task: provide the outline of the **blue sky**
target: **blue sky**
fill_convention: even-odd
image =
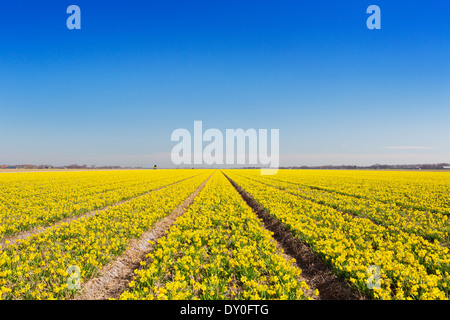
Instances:
[[[448,1],[301,1],[297,0],[257,1],[143,1],[41,0],[2,3],[0,14],[0,164],[27,163],[151,166],[155,163],[170,167],[170,152],[175,143],[170,141],[170,135],[177,128],[193,129],[193,120],[202,120],[204,128],[280,129],[280,165],[301,165],[450,162],[450,5]],[[381,8],[381,30],[370,30],[366,27],[367,7],[373,3]],[[67,30],[67,7],[73,3],[81,8],[81,30]]]

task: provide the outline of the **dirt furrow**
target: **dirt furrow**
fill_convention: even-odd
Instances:
[[[106,210],[110,208],[115,207],[134,200],[138,198],[143,197],[151,193],[168,187],[181,182],[187,179],[193,178],[194,177],[189,177],[162,187],[155,189],[149,191],[128,199],[120,201],[110,205],[97,209],[88,212],[81,215],[77,215],[61,219],[57,221],[53,224],[46,226],[36,226],[29,230],[24,231],[10,236],[5,237],[0,240],[0,251],[3,247],[15,244],[18,240],[22,240],[34,235],[42,233],[48,229],[55,228],[64,223],[69,223],[75,220],[83,218],[88,218]]]
[[[252,196],[245,191],[230,178],[225,175],[246,202],[258,215],[263,221],[266,228],[274,233],[274,238],[288,255],[296,259],[297,265],[302,271],[302,275],[309,287],[319,289],[319,299],[324,300],[363,300],[367,299],[362,294],[351,289],[346,282],[336,277],[326,263],[321,260],[308,246],[292,235],[288,228],[267,212],[262,205],[257,202]]]
[[[154,224],[153,228],[144,233],[139,239],[135,239],[130,241],[128,248],[122,255],[101,269],[99,276],[88,281],[82,285],[81,294],[74,297],[74,300],[97,300],[118,299],[127,288],[134,275],[134,270],[140,267],[140,262],[144,260],[146,255],[153,250],[154,246],[148,241],[156,242],[159,238],[163,237],[178,217],[180,217],[193,202],[198,193],[200,192],[211,177],[211,175],[181,204],[167,216]]]

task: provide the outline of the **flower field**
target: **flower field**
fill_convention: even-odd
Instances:
[[[243,190],[298,241],[307,246],[345,286],[367,299],[449,299],[450,273],[449,233],[450,195],[450,174],[442,172],[280,170],[276,175],[262,176],[258,170],[229,169],[225,170],[199,169],[158,170],[148,170],[0,173],[0,299],[71,299],[82,295],[85,284],[90,280],[102,277],[102,272],[127,251],[131,245],[165,218],[169,217],[191,196],[192,200],[181,215],[165,227],[164,235],[151,242],[152,248],[127,280],[126,290],[120,292],[118,299],[238,300],[275,299],[305,300],[322,298],[312,278],[300,270],[301,263],[290,256],[273,232],[269,231],[255,209],[242,198],[229,179]],[[70,273],[74,267],[80,271],[76,282]]]
[[[38,226],[45,226],[64,218],[77,215],[115,203],[164,186],[169,183],[183,179],[188,176],[182,173],[168,176],[160,171],[149,171],[143,173],[117,171],[111,172],[99,171],[101,172],[68,172],[63,174],[54,172],[44,173],[26,173],[2,174],[0,180],[0,240],[6,236]]]
[[[309,289],[305,282],[299,280],[300,271],[282,257],[268,231],[264,230],[255,213],[248,207],[222,173],[216,173],[190,208],[173,226],[167,236],[160,241],[154,252],[148,255],[150,264],[137,272],[137,280],[130,283],[131,289],[123,293],[121,298],[126,299],[268,299],[274,298],[283,299],[306,299],[302,290]]]
[[[67,274],[66,269],[71,265],[77,265],[81,270],[81,281],[94,276],[103,265],[125,250],[130,239],[137,238],[155,222],[169,213],[202,183],[207,177],[208,172],[203,174],[193,173],[191,178],[150,193],[142,197],[136,198],[131,201],[108,209],[88,218],[80,218],[69,223],[65,223],[20,241],[16,244],[4,247],[0,255],[0,281],[2,298],[44,299],[59,298],[65,298],[74,293],[67,289]],[[166,185],[179,179],[177,172],[165,181]],[[151,185],[150,190],[155,187]],[[160,185],[157,179],[155,182]]]
[[[231,178],[265,207],[267,211],[290,229],[294,235],[310,246],[332,268],[336,275],[346,280],[349,284],[369,297],[379,299],[448,299],[450,280],[450,256],[448,246],[448,221],[447,210],[442,203],[431,208],[428,212],[421,203],[420,208],[409,200],[398,200],[401,194],[405,196],[411,194],[411,190],[405,190],[407,185],[418,192],[421,183],[432,185],[431,178],[417,173],[412,175],[408,183],[404,182],[406,178],[397,172],[386,172],[376,184],[375,173],[345,172],[349,176],[353,174],[353,190],[347,176],[341,177],[337,172],[321,172],[317,175],[327,175],[332,183],[326,196],[316,190],[325,190],[325,177],[317,178],[315,171],[299,172],[283,171],[277,176],[260,177],[255,171],[227,171]],[[416,194],[412,198],[423,201],[437,198],[437,194],[445,194],[450,188],[450,177],[446,174],[436,174],[435,188],[430,188],[429,194]],[[380,274],[379,288],[368,288],[367,282],[372,275],[368,271],[371,266],[379,266]],[[371,177],[376,196],[372,195],[365,174]],[[399,179],[400,189],[393,191],[393,181]],[[341,194],[354,195],[352,202]],[[360,190],[364,188],[367,192],[363,197]],[[393,199],[389,199],[390,193],[395,193]],[[342,182],[332,181],[335,176]],[[417,228],[410,228],[408,223],[413,224]],[[434,212],[439,206],[442,212]],[[428,229],[431,225],[434,229],[431,233]],[[423,235],[435,239],[429,241]],[[377,199],[377,202],[365,202]],[[307,192],[304,186],[310,187]]]

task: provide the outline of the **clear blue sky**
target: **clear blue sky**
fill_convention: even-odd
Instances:
[[[344,1],[254,1],[234,0],[148,1],[41,0],[37,1],[7,1],[0,6],[0,164],[27,163],[151,166],[155,163],[170,167],[170,152],[175,143],[170,141],[171,132],[178,128],[193,129],[193,120],[202,120],[204,128],[253,128],[280,129],[281,165],[296,165],[450,162],[450,2],[446,0],[412,1],[362,0]],[[373,3],[381,8],[381,30],[370,30],[366,28],[367,7]],[[67,30],[67,7],[73,3],[81,8],[81,30]]]

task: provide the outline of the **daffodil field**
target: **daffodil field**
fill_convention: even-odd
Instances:
[[[168,299],[201,300],[285,299],[296,300],[320,299],[320,292],[302,271],[298,262],[286,253],[273,232],[268,230],[254,208],[250,207],[229,180],[239,186],[288,232],[321,259],[338,280],[367,299],[449,299],[450,273],[449,233],[450,197],[450,173],[440,172],[325,170],[280,170],[274,175],[261,175],[259,170],[243,169],[181,169],[159,170],[139,170],[0,173],[0,299],[71,299],[81,295],[87,282],[102,276],[101,272],[128,250],[131,244],[191,198],[181,215],[166,227],[165,234],[151,243],[152,249],[134,269],[126,287],[116,298],[126,300]],[[70,287],[70,266],[80,269],[78,288]]]
[[[124,251],[130,239],[137,238],[154,223],[169,213],[198,187],[207,177],[208,173],[191,172],[191,178],[150,193],[126,203],[112,207],[88,218],[82,217],[69,223],[64,223],[54,228],[48,228],[43,232],[18,241],[18,243],[2,248],[0,256],[0,279],[2,298],[37,299],[66,298],[72,293],[67,288],[67,266],[76,265],[81,269],[81,279],[87,279],[94,276],[102,266]],[[171,172],[165,181],[166,185],[187,176],[179,172]],[[155,185],[149,185],[148,190],[154,189]],[[155,183],[162,185],[157,179]]]
[[[255,213],[245,203],[223,174],[217,173],[182,217],[175,222],[168,235],[159,242],[155,252],[148,255],[150,264],[137,272],[137,280],[130,283],[130,290],[122,294],[121,299],[253,299],[306,299],[303,290],[309,289],[305,282],[299,280],[300,271],[283,258],[276,246],[269,232],[263,228]]]
[[[448,197],[450,189],[450,175],[443,173],[377,172],[357,172],[347,171],[343,173],[330,171],[282,171],[275,176],[259,176],[257,172],[227,170],[227,174],[239,185],[265,207],[267,211],[290,229],[293,234],[311,247],[332,268],[336,275],[344,279],[356,289],[375,299],[448,299],[450,280],[450,257],[448,245],[448,202],[439,201],[439,205],[432,205],[429,211],[424,207],[424,203],[441,195]],[[368,288],[367,281],[373,275],[368,271],[370,266],[377,266],[380,271],[380,288]],[[343,194],[352,195],[354,199],[342,197]],[[428,191],[420,185],[430,186]],[[371,184],[376,195],[371,194]],[[331,181],[329,185],[325,183],[327,179]],[[415,199],[419,203],[414,203],[411,199]],[[432,226],[433,230],[426,230]],[[393,194],[392,200],[388,197]],[[398,184],[398,189],[393,188]]]
[[[112,204],[164,186],[169,183],[185,178],[186,174],[178,174],[177,178],[166,175],[160,171],[136,172],[117,171],[111,172],[100,171],[96,172],[89,171],[85,172],[69,172],[62,174],[57,172],[4,174],[1,176],[0,193],[0,241],[3,237],[27,230],[33,227],[45,226],[64,218],[73,216]]]

